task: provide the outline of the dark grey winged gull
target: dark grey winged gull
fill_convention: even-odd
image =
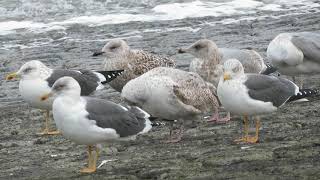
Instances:
[[[124,40],[119,39],[115,39],[110,41],[103,47],[101,52],[94,53],[94,57],[95,56],[103,54],[107,57],[106,58],[103,66],[104,70],[123,69],[126,71],[123,74],[113,81],[109,83],[111,87],[120,92],[121,92],[124,85],[129,81],[156,67],[174,67],[175,63],[173,59],[149,53],[145,51],[141,50],[137,50],[131,49]]]
[[[45,128],[40,134],[44,135],[45,134],[50,135],[57,134],[58,132],[49,130],[49,112],[52,107],[52,99],[44,102],[40,101],[39,97],[43,94],[49,92],[51,88],[55,81],[61,77],[66,76],[70,76],[76,79],[79,83],[82,88],[81,95],[88,95],[95,91],[104,88],[103,84],[110,82],[122,73],[122,70],[112,71],[106,71],[96,72],[88,70],[78,70],[80,71],[73,70],[51,69],[46,66],[41,62],[36,60],[32,60],[24,64],[17,72],[9,74],[6,78],[8,81],[17,77],[21,77],[19,85],[19,91],[23,99],[32,107],[45,110],[46,111],[45,116]]]
[[[267,50],[267,58],[271,61],[272,65],[276,67],[281,74],[292,76],[294,80],[295,78],[293,77],[305,74],[320,74],[320,33],[312,32],[299,32],[295,33],[282,33],[275,37],[270,43]],[[301,82],[301,88],[302,86],[302,80]]]
[[[202,113],[215,111],[215,114],[211,117],[216,121],[226,121],[222,118],[219,118],[218,109],[219,105],[217,99],[212,93],[208,85],[198,74],[167,67],[157,67],[138,77],[128,82],[123,88],[121,96],[129,102],[140,107],[153,116],[169,120],[177,120],[181,123],[180,130],[176,137],[172,137],[172,126],[170,132],[170,139],[166,142],[176,142],[180,141],[184,130],[184,124],[187,121],[193,121],[199,118]]]
[[[250,143],[257,143],[259,136],[260,119],[257,115],[273,112],[283,105],[293,96],[298,95],[299,89],[294,83],[289,80],[279,77],[256,74],[245,74],[241,62],[235,59],[230,59],[224,63],[224,74],[221,78],[217,89],[217,93],[220,101],[224,108],[232,113],[244,116],[244,121],[245,125],[243,138],[239,139],[238,141]],[[256,116],[256,134],[252,137],[248,135],[248,116]]]
[[[81,88],[78,82],[71,77],[62,77],[55,82],[48,94],[44,94],[41,98],[42,102],[46,100],[51,96],[55,96],[55,98],[52,106],[53,116],[56,123],[57,127],[65,137],[79,144],[83,144],[88,146],[88,167],[81,170],[84,173],[91,173],[96,171],[96,164],[98,159],[99,151],[97,145],[101,143],[117,140],[129,140],[135,138],[136,135],[148,132],[151,128],[151,123],[148,118],[151,117],[146,112],[137,107],[131,106],[125,107],[105,100],[81,96]],[[95,149],[95,155],[92,154],[93,149]]]
[[[216,88],[218,84],[222,73],[222,65],[226,60],[234,58],[239,60],[243,65],[246,73],[259,73],[265,70],[267,67],[264,63],[263,59],[256,51],[252,50],[243,49],[223,48],[218,48],[216,44],[212,41],[207,39],[202,39],[197,41],[191,45],[187,48],[180,48],[178,52],[181,53],[189,53],[196,57],[191,63],[189,69],[191,72],[195,72],[199,74],[202,78],[208,82],[212,83]]]

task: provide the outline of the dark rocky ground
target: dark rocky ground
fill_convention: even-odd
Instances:
[[[257,21],[242,21],[238,23],[226,25],[218,24],[214,26],[206,25],[206,22],[222,20],[227,17],[214,18],[210,17],[189,19],[156,23],[145,23],[135,22],[124,24],[91,27],[75,25],[67,30],[68,36],[80,41],[61,38],[65,35],[55,31],[36,35],[37,37],[50,38],[54,41],[50,44],[35,48],[22,49],[0,50],[0,102],[0,179],[152,179],[320,179],[320,105],[319,98],[314,98],[309,102],[302,103],[288,104],[275,113],[263,116],[260,143],[252,145],[235,144],[233,140],[241,135],[242,122],[239,117],[235,117],[227,124],[210,124],[203,121],[198,127],[187,131],[182,141],[176,144],[161,143],[168,131],[168,126],[155,127],[149,134],[139,137],[136,141],[110,144],[104,146],[99,162],[106,159],[117,159],[100,167],[94,175],[84,175],[79,173],[79,169],[86,165],[86,148],[82,145],[77,145],[59,136],[43,137],[36,135],[43,124],[43,117],[39,110],[32,109],[18,96],[18,82],[4,82],[4,77],[8,72],[16,70],[23,62],[34,59],[42,60],[51,67],[84,68],[97,69],[101,68],[102,58],[94,58],[90,56],[94,50],[101,48],[105,42],[90,40],[132,36],[126,40],[134,48],[140,48],[157,53],[166,54],[176,58],[180,68],[185,69],[191,59],[191,56],[176,54],[176,48],[186,46],[198,39],[205,37],[215,40],[218,46],[225,47],[251,48],[255,49],[265,56],[267,46],[271,39],[281,32],[315,31],[320,29],[320,13],[310,12],[305,14],[287,15],[282,12],[271,14],[275,16],[282,15],[281,18],[267,18]],[[23,44],[27,43],[34,35],[25,33],[0,37],[0,41],[11,41]],[[136,32],[147,28],[162,29],[169,28],[189,27],[202,29],[197,32],[184,31],[148,32],[142,33]],[[119,102],[119,94],[109,89],[108,88],[94,95]],[[320,88],[319,75],[306,77],[305,86],[315,88]]]

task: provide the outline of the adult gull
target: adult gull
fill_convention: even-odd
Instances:
[[[65,137],[79,144],[83,144],[88,146],[88,167],[81,170],[84,173],[91,173],[96,171],[96,164],[98,159],[99,151],[98,144],[111,141],[120,140],[127,140],[134,139],[136,135],[148,132],[151,128],[151,123],[148,118],[151,117],[146,112],[137,107],[125,107],[106,100],[99,99],[81,96],[81,88],[77,80],[71,77],[62,77],[56,81],[52,87],[50,92],[42,96],[41,99],[43,101],[47,100],[50,96],[56,96],[52,106],[53,116],[56,123],[57,127]],[[95,149],[95,155],[91,152]]]
[[[96,72],[88,70],[83,70],[75,71],[77,70],[54,69],[49,68],[40,61],[36,60],[32,60],[27,62],[16,72],[9,74],[6,78],[7,80],[11,80],[18,77],[21,77],[19,84],[19,91],[23,99],[32,107],[45,110],[45,127],[43,131],[38,134],[45,135],[52,135],[60,132],[49,130],[49,113],[52,107],[53,98],[47,101],[40,101],[40,96],[45,93],[48,93],[55,81],[61,77],[66,76],[70,76],[76,79],[79,83],[81,87],[81,95],[88,95],[95,91],[104,88],[103,84],[107,83],[111,81],[121,74],[123,70],[111,71],[104,71]]]
[[[259,74],[245,74],[241,62],[235,59],[230,59],[224,63],[224,75],[220,79],[217,91],[218,96],[221,103],[226,110],[232,113],[244,116],[244,136],[240,139],[238,141],[250,143],[255,143],[258,141],[259,137],[260,119],[258,115],[273,112],[283,105],[293,96],[298,95],[299,89],[292,81],[280,77],[270,76]],[[256,132],[255,136],[248,136],[248,116],[256,116]]]
[[[295,76],[303,75],[318,74],[320,73],[320,33],[312,32],[296,32],[294,33],[282,33],[275,37],[270,43],[267,49],[267,56],[273,66],[277,68],[279,72],[285,75],[292,76],[295,81]],[[301,87],[303,85],[301,80]]]

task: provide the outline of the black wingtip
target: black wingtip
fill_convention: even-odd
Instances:
[[[103,75],[106,79],[107,80],[100,83],[104,84],[108,83],[110,82],[119,76],[123,74],[122,73],[125,71],[123,70],[114,70],[112,71],[96,71],[99,73]]]
[[[97,51],[95,52],[94,52],[92,56],[99,56],[105,53],[101,51]]]
[[[261,74],[268,75],[277,71],[277,68],[269,64],[266,64],[267,68],[262,72],[261,73]]]
[[[151,126],[154,127],[160,126],[164,126],[166,124],[163,122],[151,122]]]
[[[287,101],[290,102],[295,101],[301,99],[309,97],[313,97],[319,95],[320,95],[320,90],[316,89],[300,89],[298,93],[296,94],[298,95],[291,96],[289,100]]]

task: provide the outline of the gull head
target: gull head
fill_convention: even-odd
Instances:
[[[224,81],[231,80],[231,79],[235,79],[244,75],[244,69],[240,61],[236,59],[228,59],[223,65],[223,77],[222,77]]]
[[[23,79],[28,79],[43,78],[41,77],[46,78],[48,73],[49,70],[51,70],[40,61],[36,60],[31,60],[33,61],[29,61],[23,65],[21,67],[17,72],[11,73],[8,76],[7,74],[6,80],[11,80],[20,77]]]
[[[79,84],[75,79],[71,77],[65,76],[66,77],[59,78],[53,85],[50,92],[47,94],[43,94],[45,95],[41,96],[41,101],[44,101],[51,97],[56,97],[64,95],[72,97],[80,97],[81,89],[80,85]]]
[[[217,55],[218,48],[216,44],[212,41],[207,39],[202,39],[195,42],[195,43],[191,45],[187,48],[181,48],[177,51],[180,53],[189,53],[196,57],[197,58],[201,59],[205,59],[209,58],[214,55]]]
[[[111,57],[124,54],[128,52],[130,48],[129,47],[125,41],[121,39],[114,39],[110,41],[102,48],[103,55],[104,53],[107,57]]]

